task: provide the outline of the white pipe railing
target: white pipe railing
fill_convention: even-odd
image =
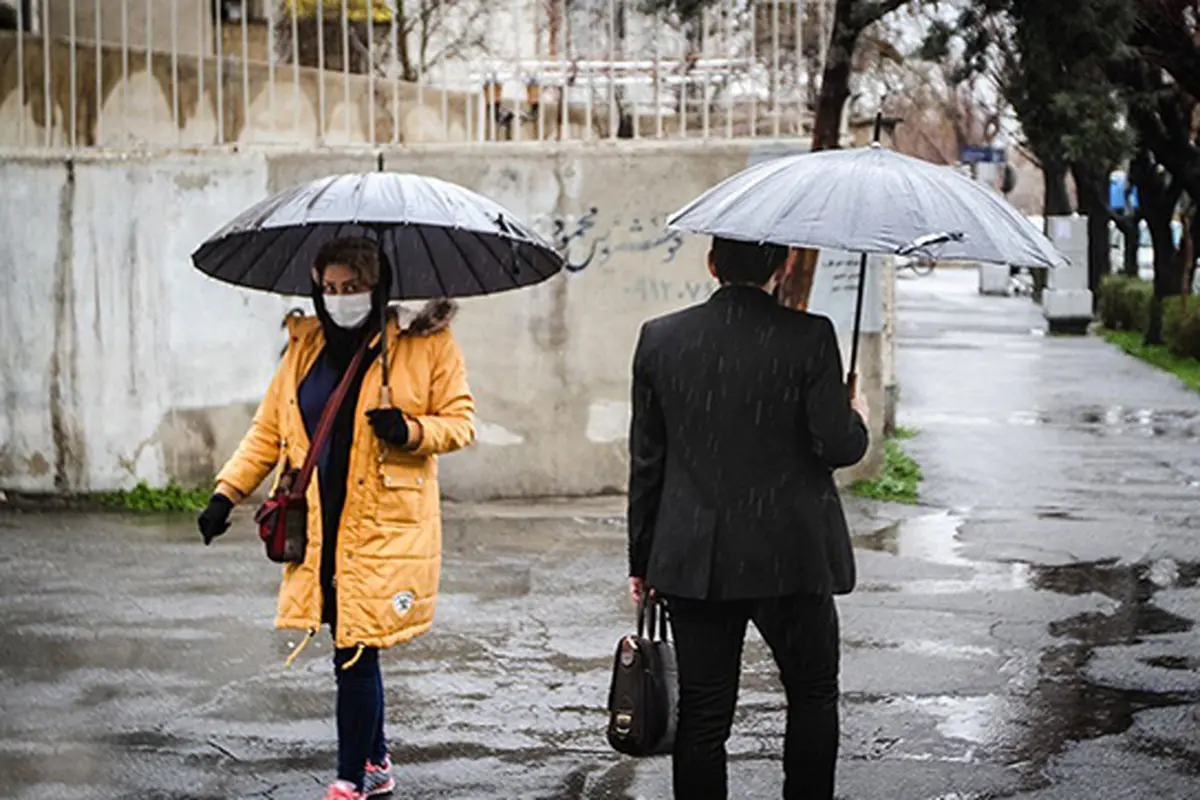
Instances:
[[[422,18],[394,0],[68,0],[36,3],[32,16],[16,1],[17,32],[12,33],[19,113],[9,125],[0,120],[0,145],[79,148],[140,146],[168,148],[257,143],[309,146],[335,142],[352,146],[457,139],[471,141],[642,138],[729,138],[758,135],[760,115],[770,114],[772,137],[798,134],[807,120],[808,77],[802,41],[807,17],[826,38],[831,29],[831,0],[721,0],[705,7],[687,31],[673,15],[644,13],[634,0],[612,0],[584,7],[562,0],[445,0],[445,18]],[[35,120],[25,111],[36,98],[38,62],[26,59],[30,47],[41,47],[41,114]]]

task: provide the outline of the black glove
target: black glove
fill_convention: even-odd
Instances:
[[[198,518],[198,528],[203,537],[206,546],[211,544],[212,540],[221,535],[230,527],[229,516],[234,506],[233,502],[220,493],[212,495],[207,506]]]
[[[380,408],[367,411],[366,414],[377,437],[389,444],[399,447],[405,446],[409,440],[409,427],[403,412],[394,408]]]

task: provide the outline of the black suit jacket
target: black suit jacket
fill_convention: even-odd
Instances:
[[[850,407],[835,331],[827,318],[780,307],[770,295],[754,287],[726,286],[707,302],[644,324],[634,359],[628,507],[630,573],[665,595],[699,599],[740,599],[782,596],[795,593],[843,594],[855,588],[855,564],[848,530],[832,471],[859,462],[868,447],[868,432],[860,416]]]

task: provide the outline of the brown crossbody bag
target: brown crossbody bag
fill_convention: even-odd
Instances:
[[[299,470],[289,468],[286,464],[275,490],[256,512],[255,519],[268,559],[275,562],[298,564],[304,561],[307,544],[308,507],[306,492],[321,453],[331,435],[334,422],[367,351],[367,341],[363,342],[324,408],[304,462]]]

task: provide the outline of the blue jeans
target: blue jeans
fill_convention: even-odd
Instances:
[[[386,759],[387,747],[384,731],[384,693],[377,648],[365,648],[360,659],[348,671],[341,668],[355,656],[357,648],[335,649],[334,666],[337,684],[338,778],[352,783],[361,791],[367,759],[378,765]]]

